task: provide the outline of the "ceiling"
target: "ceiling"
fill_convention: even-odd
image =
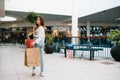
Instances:
[[[82,17],[81,16],[78,20],[80,24],[81,23],[89,21],[93,23],[120,23],[120,20],[117,20],[117,18],[120,18],[120,6],[110,9],[106,10],[93,14]]]
[[[45,21],[63,21],[71,17],[72,16],[62,15],[50,14],[40,13],[40,17],[41,15],[43,17]],[[24,20],[22,21],[26,20],[25,17],[27,16],[28,12],[24,12],[12,11],[5,11],[5,14],[11,16],[17,17],[19,21],[20,20]]]
[[[92,23],[120,23],[120,20],[115,20],[118,18],[120,18],[120,6],[110,9],[106,10],[96,13],[82,17],[78,18],[78,22],[81,23],[87,23],[85,22],[90,21]],[[52,14],[40,13],[40,14],[44,19],[46,21],[59,21],[65,23],[71,23],[72,21],[71,20],[71,16],[67,15],[60,15]],[[26,19],[25,18],[28,13],[26,12],[12,11],[7,11],[9,10],[5,11],[5,14],[9,16],[15,17],[19,20],[17,21],[25,21]]]

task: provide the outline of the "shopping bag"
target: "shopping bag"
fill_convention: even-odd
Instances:
[[[71,50],[66,50],[67,56],[67,58],[72,58],[72,54]]]
[[[26,48],[32,48],[35,47],[30,44],[35,41],[34,40],[34,39],[27,39],[26,42]]]
[[[25,51],[25,61],[24,62],[25,66],[30,67],[36,66],[40,66],[40,49],[38,48],[26,48]]]

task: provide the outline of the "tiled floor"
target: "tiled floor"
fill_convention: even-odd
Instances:
[[[24,66],[24,48],[20,48],[20,45],[14,45],[10,44],[5,46],[0,46],[0,80],[120,80],[120,62],[115,62],[114,60],[110,59],[100,59],[89,61],[91,60],[85,59],[75,58],[67,59],[69,58],[64,58],[63,54],[53,53],[55,54],[45,54],[45,74],[44,72],[45,77],[40,77],[39,74],[40,71],[38,66],[36,70],[37,75],[34,77],[31,76],[32,69]],[[112,64],[103,64],[103,62],[114,63]]]

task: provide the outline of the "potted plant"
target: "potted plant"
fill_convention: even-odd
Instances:
[[[25,18],[28,22],[30,22],[32,26],[34,26],[35,20],[39,15],[38,13],[34,12],[28,12],[28,13]],[[29,36],[30,39],[33,39],[33,35],[32,32],[29,32],[27,36]]]
[[[36,19],[38,15],[39,17],[39,14],[35,12],[29,12],[26,17],[26,21],[27,20],[32,24],[36,23],[35,22],[35,18]]]
[[[54,52],[54,46],[52,44],[52,35],[47,32],[45,34],[46,38],[45,36],[46,41],[45,46],[45,50],[47,54],[50,54]]]
[[[111,55],[114,59],[116,61],[120,61],[120,30],[115,30],[110,32],[109,40],[110,40],[112,44],[114,44],[110,51]]]

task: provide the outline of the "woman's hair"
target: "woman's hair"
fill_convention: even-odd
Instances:
[[[42,17],[40,16],[39,15],[36,19],[37,21],[37,18],[40,18],[41,26],[44,26],[44,21]],[[36,26],[39,27],[37,23],[35,21]]]

